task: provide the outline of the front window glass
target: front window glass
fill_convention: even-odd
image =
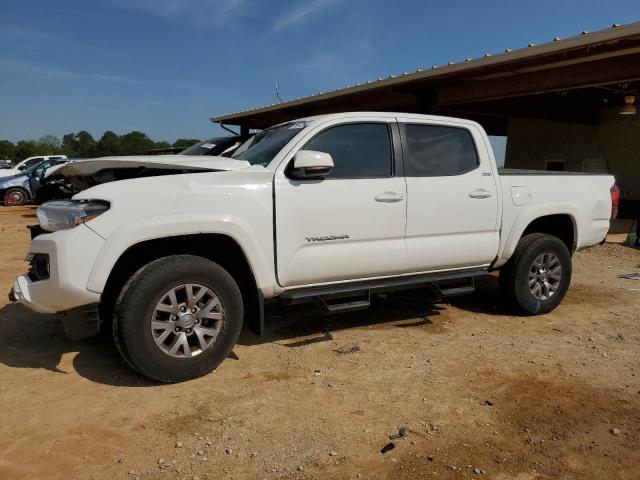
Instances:
[[[32,177],[39,178],[43,177],[47,169],[51,167],[52,165],[56,163],[57,162],[51,161],[45,161],[38,166],[34,169],[32,170],[31,175]]]
[[[257,165],[266,166],[288,142],[305,128],[310,123],[305,121],[294,121],[264,130],[260,132],[240,146],[230,158],[247,161],[253,165]]]
[[[390,177],[392,173],[392,164],[391,141],[387,124],[377,123],[354,123],[336,126],[323,131],[306,144],[303,149],[324,152],[330,154],[334,163],[334,168],[327,176],[327,178],[363,178]]]

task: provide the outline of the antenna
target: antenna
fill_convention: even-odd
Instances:
[[[276,79],[275,84],[275,92],[276,96],[280,103],[283,103],[283,101],[280,96],[279,93],[278,86],[278,82]]]

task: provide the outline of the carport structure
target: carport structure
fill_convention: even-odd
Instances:
[[[551,42],[465,60],[377,79],[335,90],[240,112],[216,116],[211,121],[225,125],[237,125],[244,132],[311,115],[349,111],[396,111],[456,116],[479,121],[490,135],[507,136],[505,166],[517,168],[587,171],[607,171],[615,175],[622,191],[621,216],[632,216],[640,197],[640,114],[640,60],[640,22],[621,26],[616,24],[609,28],[564,39],[554,38]]]

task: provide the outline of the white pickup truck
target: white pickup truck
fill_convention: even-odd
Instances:
[[[610,193],[615,179],[608,175],[498,171],[487,135],[477,123],[460,119],[412,114],[364,112],[316,116],[278,125],[258,133],[229,158],[214,158],[165,166],[141,162],[132,166],[139,178],[128,178],[124,167],[110,182],[96,185],[101,176],[123,166],[113,159],[73,163],[56,171],[86,188],[69,201],[47,203],[38,209],[39,226],[32,227],[31,270],[16,280],[10,296],[38,312],[62,312],[66,333],[75,339],[97,332],[101,323],[109,325],[122,356],[141,374],[159,381],[175,383],[211,372],[228,356],[238,338],[243,322],[262,332],[264,299],[285,302],[318,301],[331,312],[368,307],[372,293],[424,286],[426,291],[441,297],[473,292],[474,278],[499,269],[501,287],[517,309],[525,315],[545,314],[559,305],[571,282],[571,252],[602,242],[608,230],[614,201]]]

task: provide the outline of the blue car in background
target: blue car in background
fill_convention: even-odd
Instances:
[[[45,173],[50,167],[70,162],[65,158],[53,158],[44,160],[27,168],[20,174],[0,178],[0,197],[4,202],[5,205],[23,205],[28,202],[36,199],[39,190],[42,185]]]

